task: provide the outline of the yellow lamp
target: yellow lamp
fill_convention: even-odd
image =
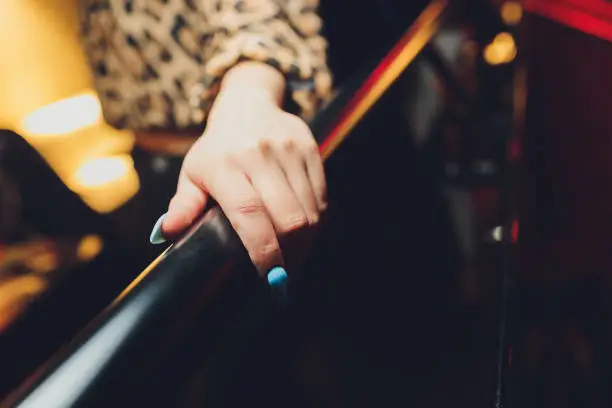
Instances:
[[[131,133],[117,130],[103,122],[99,100],[93,88],[91,73],[84,54],[79,36],[78,8],[80,0],[3,0],[0,16],[0,61],[11,61],[0,66],[0,127],[11,129],[23,136],[38,151],[70,189],[79,194],[88,205],[98,212],[109,212],[122,205],[139,190],[139,181],[131,160],[125,155],[133,148],[134,138]],[[103,175],[93,175],[100,171]]]

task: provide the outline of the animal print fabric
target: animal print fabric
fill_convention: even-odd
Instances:
[[[317,13],[318,0],[85,0],[83,5],[82,28],[85,49],[93,69],[94,79],[101,101],[105,119],[114,127],[138,130],[185,128],[199,125],[203,122],[218,90],[221,79],[227,70],[242,60],[255,60],[267,63],[281,71],[287,77],[288,102],[292,102],[297,112],[308,120],[331,94],[332,81],[326,62],[327,43],[320,35],[321,21]]]

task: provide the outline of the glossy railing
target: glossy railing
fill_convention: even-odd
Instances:
[[[274,314],[274,304],[265,285],[248,261],[245,250],[220,209],[214,206],[180,239],[155,260],[122,294],[69,345],[46,364],[4,402],[1,407],[24,407],[49,408],[125,406],[129,404],[171,406],[171,398],[203,362],[212,357],[222,366],[233,357],[236,338],[248,343],[250,335],[240,335],[237,331],[252,330]],[[436,1],[431,3],[379,65],[355,88],[345,90],[312,124],[313,132],[320,143],[321,154],[325,160],[339,147],[343,140],[429,41],[439,26],[446,7],[446,1]]]

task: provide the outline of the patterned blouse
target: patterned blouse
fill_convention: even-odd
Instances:
[[[226,71],[241,60],[255,60],[267,63],[280,70],[287,78],[288,104],[306,118],[311,117],[322,102],[330,96],[332,83],[326,60],[327,42],[320,36],[321,20],[317,14],[318,0],[84,0],[82,23],[85,48],[93,69],[95,84],[101,100],[105,119],[113,126],[135,130],[183,128],[196,126],[202,123],[219,87],[220,80]]]

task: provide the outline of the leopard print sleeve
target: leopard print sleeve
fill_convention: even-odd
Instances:
[[[210,107],[218,90],[221,79],[227,70],[242,60],[254,60],[266,63],[281,71],[287,79],[288,100],[305,119],[311,118],[323,101],[330,97],[332,82],[326,62],[326,41],[320,36],[321,20],[317,14],[318,0],[200,0],[200,11],[205,14],[210,27],[204,49],[204,63],[203,75],[199,85],[194,87],[191,100],[196,110],[203,118]]]
[[[92,68],[94,84],[98,93],[106,121],[115,127],[139,130],[187,128],[200,125],[208,112],[218,90],[221,79],[227,70],[242,60],[255,60],[265,62],[279,69],[287,77],[287,90],[292,97],[286,99],[306,118],[311,118],[319,105],[330,95],[331,79],[326,62],[326,41],[318,34],[322,23],[316,13],[318,0],[80,0],[82,8],[82,31],[84,47]]]

